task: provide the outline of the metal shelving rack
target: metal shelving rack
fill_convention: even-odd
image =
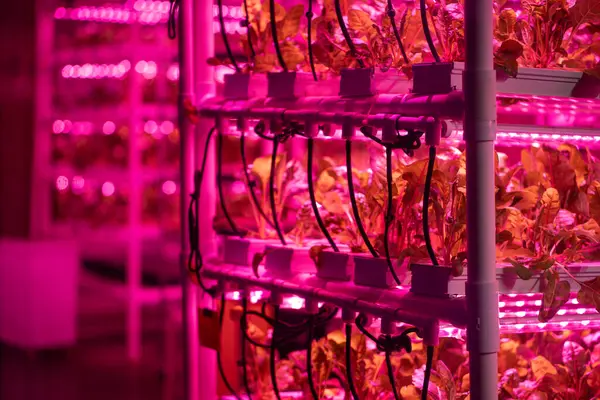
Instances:
[[[248,271],[224,263],[206,264],[203,272],[205,277],[223,282],[236,284],[243,288],[254,287],[331,303],[354,310],[364,310],[374,315],[437,329],[437,323],[442,321],[466,328],[470,364],[471,398],[487,400],[497,397],[499,334],[499,287],[496,266],[494,151],[498,119],[510,120],[511,109],[497,109],[497,84],[493,61],[493,0],[465,0],[466,62],[453,72],[455,78],[462,77],[462,88],[448,94],[418,95],[379,94],[377,100],[367,105],[356,99],[355,108],[349,107],[353,99],[344,99],[343,103],[334,94],[327,97],[302,97],[294,100],[268,99],[251,99],[247,102],[213,99],[212,69],[203,61],[213,55],[214,48],[202,38],[212,36],[212,26],[203,22],[209,20],[211,11],[202,1],[181,0],[179,12],[179,41],[181,73],[180,85],[181,167],[182,193],[192,194],[194,185],[194,172],[199,167],[203,146],[213,121],[238,118],[273,119],[281,118],[282,109],[303,110],[290,118],[304,122],[309,121],[309,114],[321,123],[327,113],[334,115],[334,124],[343,125],[335,115],[356,110],[355,120],[347,119],[353,131],[367,115],[382,113],[412,117],[433,116],[458,122],[466,148],[466,161],[468,256],[468,276],[461,283],[466,288],[464,296],[443,300],[364,287],[362,292],[343,285],[297,277],[288,279],[258,278]],[[181,262],[184,305],[185,382],[186,400],[216,398],[214,351],[199,348],[197,310],[201,306],[210,306],[210,299],[201,296],[189,277],[187,258],[190,252],[186,214],[187,201],[182,200]],[[216,238],[211,226],[216,204],[214,150],[210,150],[204,177],[201,210],[208,210],[200,216],[201,243],[200,248],[203,254],[215,254]],[[594,135],[594,129],[585,129],[583,133],[567,125],[560,127],[530,127],[530,131],[551,137],[572,131],[571,135]],[[183,107],[184,101],[198,105],[202,119],[195,127],[188,120]],[[519,126],[505,121],[503,137],[521,136]],[[554,94],[541,95],[541,101],[557,101]],[[528,86],[522,86],[516,93],[528,94]],[[532,125],[549,124],[544,121]]]

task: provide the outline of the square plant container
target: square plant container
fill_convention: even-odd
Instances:
[[[599,93],[599,87],[590,88],[587,74],[579,71],[556,69],[528,68],[519,68],[516,77],[512,77],[501,71],[497,71],[496,76],[497,86],[496,88],[498,93],[531,95],[544,96],[569,97],[577,95],[579,91],[579,97],[585,97],[596,98]],[[455,62],[452,72],[452,85],[459,89],[463,89],[462,76],[464,69],[464,63]],[[585,91],[581,90],[582,86],[586,87]]]
[[[251,78],[251,74],[237,73],[224,75],[224,85],[223,98],[230,100],[241,100],[249,98],[249,91]]]
[[[325,250],[320,253],[319,266],[317,269],[317,277],[323,279],[329,280],[348,281],[352,278],[352,263],[350,260],[350,253],[336,252],[329,250]]]
[[[275,245],[268,245],[265,249],[265,253],[264,264],[266,272],[266,276],[273,277],[287,278],[292,276],[292,261],[294,257],[294,250],[291,246]]]
[[[452,291],[450,287],[451,275],[451,268],[446,266],[436,266],[428,264],[411,264],[410,268],[411,272],[411,292],[416,294],[434,297],[448,297]]]
[[[346,68],[341,70],[340,84],[339,89],[339,96],[344,97],[362,97],[373,96],[375,93],[375,82],[373,69],[369,68]]]
[[[369,255],[353,255],[354,267],[354,283],[357,285],[381,288],[389,288],[395,286],[395,283],[392,275],[389,270],[387,262],[385,258],[375,258]]]
[[[255,239],[251,239],[229,236],[223,236],[222,254],[224,263],[229,264],[247,266],[251,265],[254,254],[263,251],[267,243],[265,240]]]

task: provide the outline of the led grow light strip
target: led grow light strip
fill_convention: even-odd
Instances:
[[[58,20],[65,20],[130,24],[138,22],[145,25],[154,25],[167,22],[169,13],[169,1],[136,1],[132,7],[101,7],[85,6],[74,8],[58,7],[54,13],[54,18]],[[223,16],[234,22],[227,21],[227,33],[239,32],[240,23],[243,19],[241,7],[237,6],[223,6]],[[216,5],[213,9],[213,16],[217,18],[218,12]]]

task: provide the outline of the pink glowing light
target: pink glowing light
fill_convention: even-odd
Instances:
[[[65,125],[64,121],[60,120],[56,120],[53,124],[53,132],[56,134],[63,133],[65,128]]]
[[[173,81],[177,81],[179,78],[179,67],[177,64],[173,64],[168,68],[167,73],[166,75],[168,80]]]
[[[56,180],[56,187],[59,191],[63,191],[67,189],[69,185],[69,180],[67,177],[63,176],[59,176]]]
[[[81,65],[65,65],[61,70],[62,77],[68,79],[89,79],[112,78],[116,78],[121,79],[131,69],[131,64],[128,60],[124,60],[117,64],[92,64],[88,63]]]
[[[171,195],[175,193],[176,191],[176,185],[174,181],[168,180],[169,181],[165,181],[162,185],[162,189],[163,193],[167,195]]]
[[[113,195],[115,191],[115,187],[113,183],[108,181],[106,182],[104,182],[101,189],[103,196],[108,197]]]
[[[158,124],[154,121],[152,120],[148,120],[144,125],[144,130],[145,132],[150,134],[153,135],[157,132],[158,128]]]
[[[146,79],[150,80],[155,78],[157,74],[157,64],[153,61],[146,61],[142,60],[137,63],[135,68],[136,72],[140,74]]]
[[[81,176],[74,176],[72,180],[72,188],[75,190],[80,190],[84,188],[85,182],[84,178]]]
[[[163,121],[160,126],[160,131],[165,135],[167,135],[173,132],[174,130],[174,124],[170,121]]]
[[[105,135],[109,135],[114,133],[116,129],[116,126],[114,122],[110,121],[106,121],[103,125],[103,126],[102,130]]]

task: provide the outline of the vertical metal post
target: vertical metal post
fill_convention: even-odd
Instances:
[[[496,126],[496,91],[495,72],[493,68],[493,0],[465,0],[466,61],[463,76],[463,87],[465,99],[464,132],[464,139],[466,143],[467,187],[468,275],[466,286],[469,318],[467,335],[468,349],[470,353],[470,363],[471,399],[476,400],[485,400],[497,398],[497,353],[499,346],[498,298],[495,265],[495,212],[494,145]]]
[[[194,0],[194,15],[193,34],[195,38],[194,77],[195,98],[198,103],[204,98],[215,94],[214,68],[207,64],[207,59],[214,56],[215,37],[213,30],[213,0]],[[216,253],[216,236],[212,228],[212,224],[216,209],[216,158],[214,142],[215,133],[206,153],[207,160],[203,178],[199,208],[200,249],[205,259]],[[199,360],[199,372],[202,383],[200,390],[200,399],[217,399],[217,383],[216,352],[211,349],[200,347]],[[195,141],[195,160],[196,170],[200,170],[205,149],[206,140],[209,132],[212,127],[212,121],[202,118],[196,127]],[[212,299],[207,295],[200,294],[200,307],[205,308],[213,308]]]
[[[179,81],[178,121],[180,132],[180,206],[181,248],[180,261],[182,280],[183,361],[184,395],[184,400],[199,400],[199,350],[197,306],[197,290],[191,281],[188,272],[187,261],[190,253],[187,212],[190,196],[194,188],[194,128],[186,116],[184,102],[189,101],[194,103],[194,84],[193,67],[194,59],[193,4],[193,0],[180,0],[178,20],[179,54],[179,66],[180,70]]]

